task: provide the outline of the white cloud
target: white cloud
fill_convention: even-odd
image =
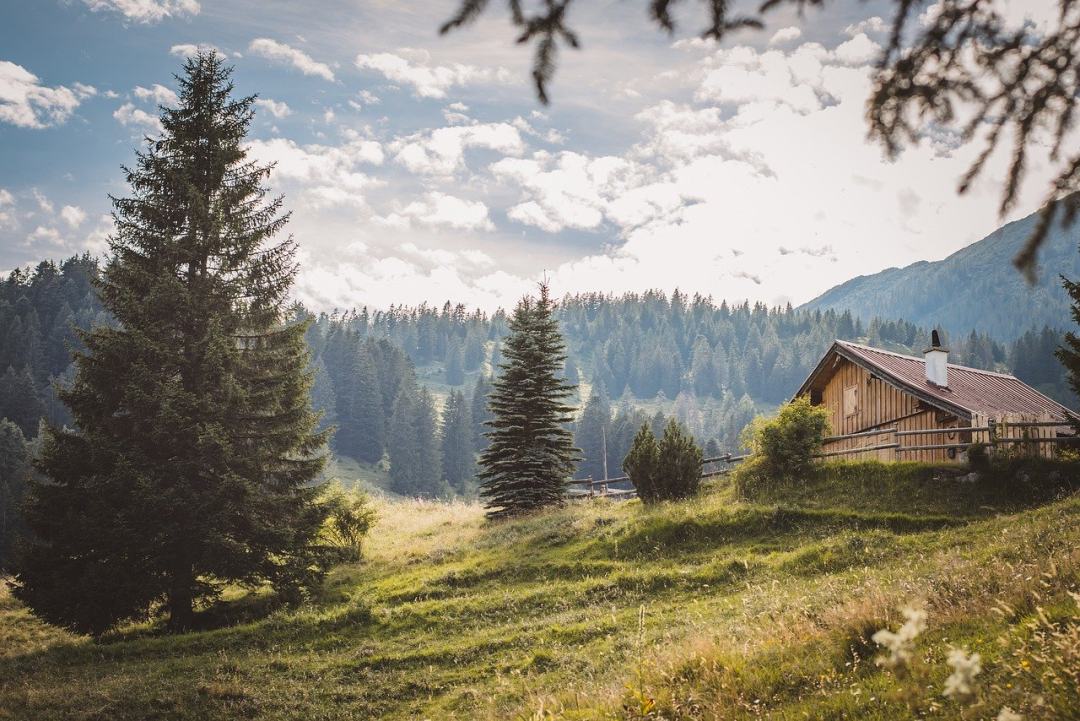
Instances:
[[[306,75],[317,76],[329,81],[333,81],[335,77],[329,65],[316,61],[304,51],[268,38],[257,38],[250,43],[249,51],[270,60],[291,65]]]
[[[289,139],[275,138],[268,140],[254,140],[249,143],[249,152],[262,163],[275,163],[272,178],[300,185],[304,189],[306,201],[316,207],[348,205],[363,206],[366,202],[365,194],[368,189],[379,186],[382,182],[360,170],[361,165],[380,165],[384,159],[383,147],[376,141],[360,138],[354,139],[340,146],[327,146],[315,144],[302,146]]]
[[[507,123],[489,123],[439,128],[426,134],[419,134],[397,140],[390,146],[396,160],[412,172],[427,175],[449,175],[462,168],[466,149],[479,148],[493,150],[505,155],[519,155],[524,151],[525,145],[517,128]]]
[[[41,212],[51,215],[54,211],[54,205],[48,197],[38,189],[34,188],[32,191],[34,198]]]
[[[169,17],[199,14],[201,8],[198,0],[83,0],[84,4],[93,11],[109,11],[121,13],[126,19],[142,23],[155,23]]]
[[[27,128],[41,128],[64,123],[79,105],[82,98],[89,97],[88,90],[93,90],[92,86],[78,84],[76,92],[64,86],[50,87],[40,85],[39,78],[20,65],[7,61],[0,61],[0,121]]]
[[[159,117],[136,107],[133,103],[128,102],[122,105],[114,111],[113,117],[125,127],[140,128],[145,131],[157,134],[161,133],[163,128]]]
[[[182,44],[175,44],[170,47],[169,54],[175,56],[185,58],[193,57],[201,52],[205,52],[214,51],[220,55],[226,54],[218,48],[212,45],[203,43],[198,44],[184,43]]]
[[[141,100],[152,100],[157,105],[174,106],[178,104],[179,100],[175,92],[164,86],[159,84],[155,84],[150,88],[146,88],[142,86],[136,86],[133,92],[135,96]]]
[[[451,87],[486,82],[506,82],[510,77],[510,73],[504,68],[493,69],[458,63],[447,65],[431,65],[429,56],[425,53],[420,53],[421,61],[414,63],[398,54],[387,53],[360,54],[355,57],[355,64],[358,68],[377,72],[392,82],[411,87],[415,95],[424,98],[444,98]]]
[[[254,101],[256,106],[265,110],[274,117],[279,119],[286,117],[292,113],[291,109],[286,102],[282,101],[279,102],[269,98],[259,98]]]
[[[398,213],[390,216],[383,222],[392,227],[401,227],[408,224],[409,220],[431,227],[442,227],[461,230],[494,230],[495,226],[490,219],[487,206],[482,201],[470,201],[440,192],[428,192],[424,199],[411,202]]]
[[[770,45],[779,45],[786,44],[798,39],[802,36],[802,32],[800,28],[793,26],[789,26],[780,29],[774,33],[769,42]]]
[[[78,206],[66,205],[60,210],[60,217],[70,228],[74,229],[80,226],[86,218],[86,212]]]
[[[879,16],[873,16],[847,26],[844,31],[850,38],[860,34],[879,34],[888,32],[889,26],[884,19]]]
[[[834,56],[840,63],[850,66],[863,66],[872,62],[881,54],[882,47],[873,41],[864,33],[858,33],[849,40],[840,45],[834,52]]]

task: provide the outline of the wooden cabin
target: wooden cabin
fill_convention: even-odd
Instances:
[[[800,388],[797,395],[808,395],[812,404],[825,406],[830,412],[831,433],[823,449],[823,456],[859,460],[905,460],[942,463],[965,461],[970,443],[985,443],[995,454],[1016,453],[1054,457],[1059,441],[1074,436],[1069,421],[1072,411],[1010,375],[948,364],[948,350],[940,345],[936,330],[923,358],[899,354],[837,339]]]

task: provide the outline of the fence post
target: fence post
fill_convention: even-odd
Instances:
[[[988,437],[988,445],[989,449],[988,454],[996,455],[997,435],[997,426],[996,419],[987,417]]]
[[[594,497],[595,493],[594,494],[593,479],[591,473],[587,478],[588,481],[589,495],[590,498]]]

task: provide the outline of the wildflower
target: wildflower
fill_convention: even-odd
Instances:
[[[996,718],[996,721],[1023,721],[1023,717],[1018,713],[1017,713],[1007,706],[1000,709],[1000,711]]]
[[[944,695],[950,697],[965,698],[974,694],[974,677],[981,672],[981,658],[978,653],[974,653],[969,656],[966,652],[960,649],[954,648],[948,653],[947,664],[953,668],[953,673],[946,679]]]
[[[906,620],[896,633],[882,628],[871,637],[874,642],[886,648],[890,654],[886,657],[877,658],[877,664],[891,668],[906,666],[912,656],[914,639],[925,629],[927,615],[925,611],[905,607],[902,612]]]

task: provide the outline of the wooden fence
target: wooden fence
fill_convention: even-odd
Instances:
[[[824,449],[816,458],[830,458],[846,456],[868,457],[885,460],[892,456],[899,460],[925,459],[927,453],[941,454],[940,460],[958,462],[963,460],[962,456],[972,445],[981,444],[993,455],[1019,455],[1051,458],[1056,456],[1058,444],[1077,444],[1077,439],[1070,425],[1045,414],[1034,418],[1008,414],[995,418],[977,414],[973,417],[971,425],[928,429],[901,430],[896,427],[878,428],[860,432],[826,437]],[[848,447],[830,450],[829,444],[841,444]]]
[[[590,476],[584,479],[577,479],[567,482],[574,486],[583,486],[583,489],[570,494],[572,498],[587,498],[598,497],[621,498],[632,498],[637,495],[629,476],[624,476],[602,479],[594,479]],[[711,478],[725,475],[731,471],[733,466],[749,457],[748,455],[734,455],[730,453],[702,460],[702,479]]]

